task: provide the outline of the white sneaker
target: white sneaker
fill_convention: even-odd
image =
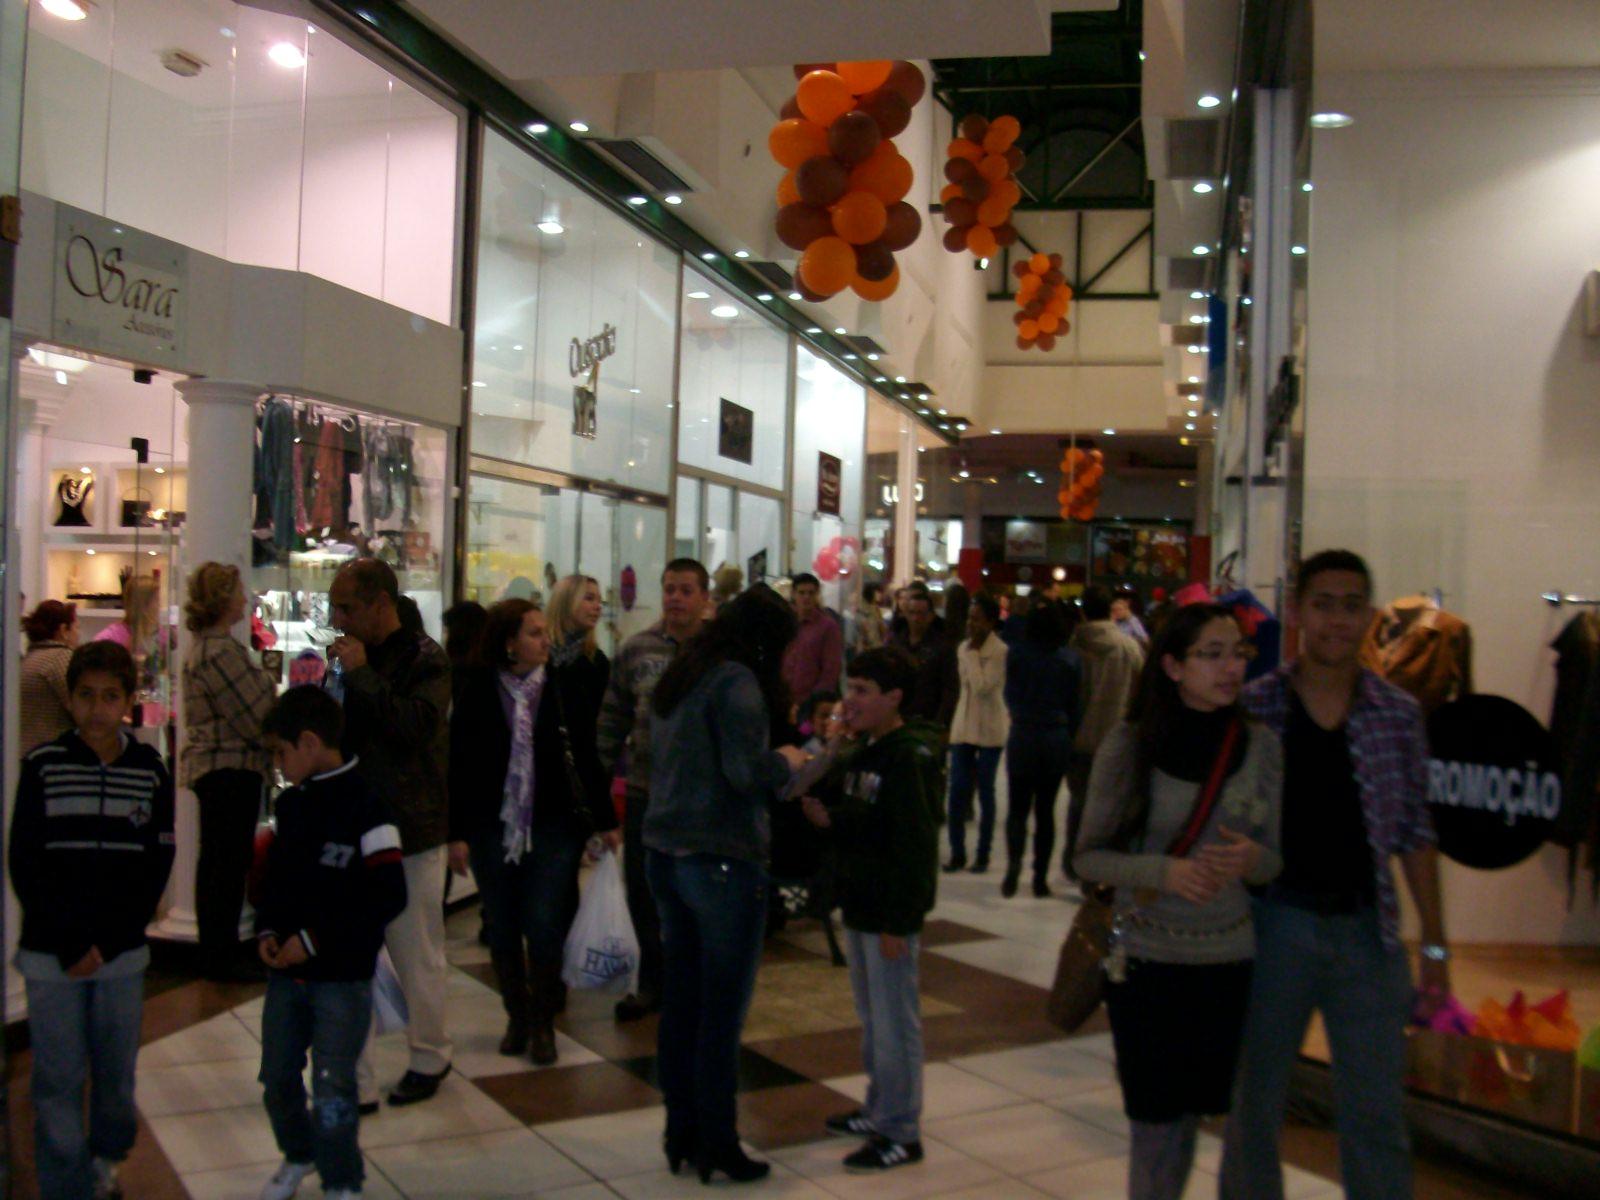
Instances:
[[[259,1200],[288,1200],[296,1194],[302,1182],[315,1171],[314,1163],[295,1164],[285,1160],[261,1191]]]
[[[108,1159],[95,1158],[92,1163],[93,1177],[93,1200],[120,1200],[123,1193],[117,1178],[118,1164]]]

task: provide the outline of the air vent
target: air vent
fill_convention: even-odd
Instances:
[[[1199,258],[1171,258],[1168,265],[1168,287],[1185,293],[1197,290],[1207,290],[1207,260]]]
[[[777,263],[768,261],[750,261],[743,264],[776,290],[786,292],[793,290],[793,280],[790,274]]]
[[[601,140],[596,143],[612,157],[631,171],[653,190],[663,193],[688,193],[695,190],[637,141],[628,140]]]
[[[1216,119],[1196,118],[1179,118],[1166,121],[1168,177],[1179,179],[1211,177],[1216,174],[1220,124]]]

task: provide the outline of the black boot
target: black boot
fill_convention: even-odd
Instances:
[[[499,1045],[499,1054],[516,1058],[528,1051],[531,1031],[531,1021],[525,1013],[509,1015],[506,1031]]]
[[[710,1151],[702,1148],[697,1158],[698,1171],[702,1184],[709,1184],[714,1174],[719,1171],[726,1175],[731,1182],[738,1183],[752,1182],[765,1178],[770,1172],[770,1163],[749,1159],[736,1141],[732,1146],[716,1151]]]
[[[1049,898],[1052,894],[1045,875],[1041,873],[1035,873],[1032,886],[1033,894],[1036,898]]]
[[[535,1066],[552,1066],[557,1059],[553,1021],[563,1002],[560,966],[530,964],[531,1011],[529,1057]]]
[[[949,861],[942,868],[945,873],[955,873],[965,870],[967,866],[967,860],[964,854],[959,855],[953,855]]]
[[[1001,893],[1004,898],[1012,898],[1017,894],[1020,878],[1020,867],[1014,864],[1007,868],[1001,887]]]

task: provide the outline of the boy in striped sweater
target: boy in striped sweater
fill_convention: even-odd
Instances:
[[[261,1200],[288,1200],[315,1170],[328,1197],[360,1196],[365,1173],[358,1143],[357,1061],[368,1036],[372,1010],[372,979],[387,925],[406,907],[406,889],[399,833],[389,808],[360,778],[356,759],[345,762],[340,750],[344,715],[339,703],[318,687],[299,687],[288,690],[264,723],[284,777],[294,786],[276,800],[276,833],[268,853],[257,913],[258,954],[271,971],[264,1012],[261,1078],[266,1109],[284,1161],[262,1191]],[[313,1057],[313,1096],[308,1112],[303,1076],[308,1049]]]

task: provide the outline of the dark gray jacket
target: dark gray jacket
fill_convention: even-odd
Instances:
[[[650,723],[651,749],[650,804],[642,829],[646,847],[669,854],[703,853],[767,864],[771,839],[769,805],[789,776],[787,764],[770,746],[769,715],[755,674],[741,664],[726,662],[710,670],[666,717],[654,715]]]

